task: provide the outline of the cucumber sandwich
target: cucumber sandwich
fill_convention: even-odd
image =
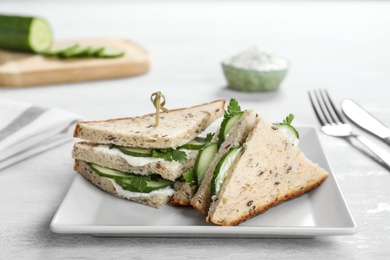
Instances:
[[[158,208],[166,204],[174,194],[173,183],[184,173],[193,167],[199,150],[207,143],[205,139],[198,137],[205,129],[223,114],[225,103],[224,99],[192,107],[172,110],[168,112],[160,112],[159,127],[155,126],[155,114],[150,114],[139,117],[80,122],[75,126],[74,137],[84,139],[74,145],[72,155],[75,160],[75,170],[99,188],[113,195]]]
[[[237,111],[234,116],[225,115],[224,121],[231,119],[235,122],[222,122],[217,142],[218,146],[216,153],[212,157],[196,192],[190,202],[193,207],[207,215],[206,220],[218,225],[231,226],[237,225],[267,210],[277,204],[310,191],[322,183],[328,175],[326,171],[311,161],[301,152],[297,146],[299,134],[291,124],[293,116],[289,115],[282,123],[272,124],[253,110]],[[230,125],[225,134],[221,134],[225,125]]]

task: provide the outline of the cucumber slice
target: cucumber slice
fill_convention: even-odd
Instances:
[[[191,141],[186,144],[182,145],[180,148],[191,150],[198,150],[202,148],[205,144],[204,142],[201,142],[195,139]]]
[[[88,50],[87,54],[88,56],[93,57],[93,56],[97,56],[97,54],[105,48],[101,47],[92,47]]]
[[[197,136],[195,139],[180,147],[181,148],[187,149],[190,150],[198,150],[202,148],[203,146],[211,141],[214,134],[212,133],[208,133],[206,137],[201,136]]]
[[[33,52],[38,53],[50,48],[52,41],[52,32],[48,22],[41,18],[35,17],[12,16],[4,15],[0,15],[0,48],[18,51]]]
[[[197,181],[198,185],[200,185],[209,166],[214,157],[218,150],[218,143],[216,142],[211,142],[207,144],[202,148],[201,148],[197,156],[194,167],[194,171]]]
[[[230,170],[230,169],[234,163],[241,153],[242,148],[240,147],[237,147],[229,149],[229,151],[224,154],[218,163],[213,174],[213,177],[211,183],[211,196],[213,196],[217,194],[220,189]]]
[[[218,137],[218,141],[219,145],[220,146],[226,138],[227,135],[230,130],[241,117],[243,113],[244,112],[239,112],[234,114],[228,118],[224,119],[221,125],[220,130]]]
[[[118,185],[120,185],[123,189],[134,192],[148,193],[152,191],[160,189],[172,185],[173,181],[166,180],[157,175],[149,176],[144,176],[127,173],[91,163],[89,164],[90,168],[100,176],[112,179],[114,179]],[[146,186],[145,184],[141,190],[140,185],[134,185],[142,181],[146,181]]]
[[[103,49],[96,53],[95,56],[101,58],[113,58],[120,57],[124,55],[124,51],[115,49],[111,49],[103,48]]]
[[[86,57],[90,47],[84,46],[75,45],[74,47],[58,53],[58,56],[62,58],[69,58],[82,57]]]
[[[63,49],[63,50],[58,52],[57,55],[58,56],[63,58],[67,58],[71,56],[79,47],[79,45],[77,44],[75,44],[73,45],[68,48]]]
[[[132,148],[120,146],[116,147],[122,152],[125,154],[136,157],[152,157],[153,150],[152,149],[136,148]]]
[[[170,186],[174,182],[160,178],[157,179],[155,178],[151,180],[146,181],[146,185],[142,190],[134,185],[134,178],[137,178],[135,177],[131,179],[125,179],[125,178],[117,180],[116,181],[123,189],[134,192],[147,193],[149,193],[155,190],[157,190]],[[142,178],[142,176],[139,177]]]
[[[58,49],[49,49],[42,52],[41,53],[42,55],[49,56],[55,56],[59,54],[60,53],[64,53],[69,51],[78,47],[78,44],[74,44],[72,45]]]
[[[119,171],[105,167],[95,164],[91,163],[90,165],[89,163],[90,168],[100,176],[109,178],[113,179],[117,179],[130,178],[133,176],[130,174],[128,174],[121,171]]]
[[[276,124],[276,125],[281,132],[285,135],[290,142],[294,144],[294,146],[298,146],[299,144],[299,136],[298,132],[292,125],[286,124]]]
[[[88,53],[91,48],[92,47],[86,46],[80,46],[74,53],[72,57],[89,57]]]

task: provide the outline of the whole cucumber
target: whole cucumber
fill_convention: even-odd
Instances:
[[[0,15],[0,48],[5,49],[19,51],[32,52],[39,53],[50,48],[52,43],[52,31],[47,21],[41,18],[37,17],[30,17],[6,15]]]

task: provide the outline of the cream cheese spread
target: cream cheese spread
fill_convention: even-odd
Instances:
[[[107,154],[114,156],[118,156],[127,161],[128,164],[134,166],[143,166],[152,163],[164,161],[162,158],[144,157],[136,157],[124,154],[124,153],[117,149],[110,149],[108,145],[98,145],[93,148],[94,150]]]
[[[110,150],[109,145],[98,145],[93,148],[93,149],[102,153],[114,156],[118,156],[127,161],[128,164],[132,166],[143,166],[151,163],[164,162],[168,162],[161,158],[147,157],[138,157],[132,156],[125,154],[119,150],[117,149],[111,149]],[[192,156],[194,156],[194,151],[189,150],[185,149],[180,149],[185,152],[188,158]],[[179,164],[181,163],[175,161],[171,161],[168,163]]]
[[[241,52],[227,60],[224,62],[227,64],[237,68],[254,70],[259,71],[265,71],[282,70],[287,69],[288,65],[288,61],[284,58],[276,54],[271,51],[266,50],[265,48],[253,46]]]

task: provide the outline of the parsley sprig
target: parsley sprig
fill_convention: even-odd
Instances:
[[[294,118],[294,115],[290,113],[283,121],[281,124],[291,125],[292,122]]]
[[[167,161],[176,161],[182,163],[186,163],[187,161],[187,156],[185,152],[181,150],[177,149],[178,150],[172,149],[157,149],[152,151],[152,157],[157,158],[161,158]]]
[[[211,132],[210,133],[206,133],[208,134],[204,137],[201,137],[199,136],[195,138],[195,141],[205,144],[206,144],[212,141],[213,138],[215,133]]]
[[[193,169],[194,168],[190,169],[183,173],[183,175],[181,177],[182,180],[189,184],[190,188],[191,187],[197,184],[196,178],[194,173]]]
[[[213,138],[215,133],[211,132],[206,135],[205,142],[208,143],[212,141],[212,137]]]
[[[295,136],[299,139],[299,134],[297,130],[292,126],[292,122],[294,118],[294,115],[290,113],[285,119],[284,118],[282,123],[274,123],[274,125],[279,126],[283,125],[287,126],[294,132]]]
[[[227,110],[225,110],[224,115],[224,120],[229,117],[233,116],[238,113],[241,112],[241,107],[239,105],[237,100],[233,98],[231,98],[228,105]]]
[[[147,185],[147,182],[151,181],[151,177],[150,175],[148,176],[132,176],[131,181],[132,186],[133,186],[138,190],[141,192],[143,192],[145,189]]]

